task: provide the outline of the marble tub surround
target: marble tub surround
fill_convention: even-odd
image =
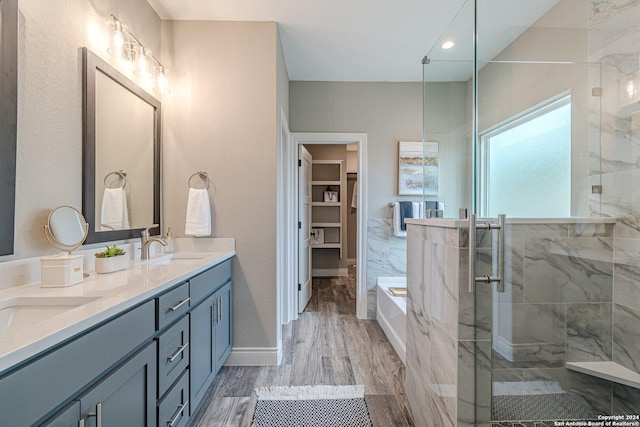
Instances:
[[[80,297],[93,299],[90,302],[24,328],[17,333],[0,338],[0,373],[55,345],[87,329],[92,327],[164,290],[169,288],[192,276],[235,256],[235,239],[215,239],[201,239],[193,245],[185,240],[179,249],[189,257],[180,259],[181,252],[174,253],[176,260],[161,262],[135,260],[128,269],[110,274],[97,274],[93,273],[80,284],[65,288],[41,288],[38,281],[0,290],[0,301],[15,298]],[[34,258],[28,261],[24,260],[14,265],[3,265],[2,268],[10,272],[13,267],[22,270],[31,268],[28,263],[34,263],[39,266],[39,258]],[[194,253],[199,253],[199,257],[193,257]]]
[[[376,282],[378,277],[396,276],[401,277],[406,276],[407,268],[407,238],[394,236],[392,230],[392,224],[390,219],[369,219],[367,223],[367,283],[368,301],[367,317],[371,319],[376,319]]]

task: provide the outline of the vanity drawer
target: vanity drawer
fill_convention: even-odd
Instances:
[[[231,278],[231,260],[227,260],[220,264],[190,279],[190,293],[192,300],[192,305],[194,306],[225,283]]]
[[[110,369],[143,343],[151,338],[154,332],[154,301],[149,301],[115,318],[5,377],[0,380],[0,426],[14,426],[31,425],[99,376]]]
[[[180,375],[188,365],[189,359],[189,317],[187,315],[158,337],[158,397],[160,397],[168,390],[171,385]]]
[[[187,369],[162,400],[158,404],[158,426],[167,427],[180,427],[185,426],[189,418],[189,377]]]
[[[156,305],[157,311],[156,326],[159,331],[188,312],[190,306],[189,289],[189,282],[185,282],[168,292],[156,298]]]

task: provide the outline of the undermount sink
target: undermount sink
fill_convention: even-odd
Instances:
[[[0,337],[5,337],[16,333],[16,332],[57,315],[81,306],[98,299],[94,297],[16,297],[0,301]]]
[[[199,260],[203,259],[212,255],[211,253],[193,253],[185,252],[179,253],[173,253],[161,255],[152,258],[143,262],[146,264],[160,264],[164,265],[177,263],[180,262],[187,262],[195,260]]]
[[[173,259],[178,260],[182,259],[189,260],[203,259],[211,255],[212,254],[206,253],[188,253],[184,252],[186,253],[174,253],[173,255]]]

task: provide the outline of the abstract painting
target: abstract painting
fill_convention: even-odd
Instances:
[[[413,142],[399,141],[399,170],[398,195],[438,195],[438,169],[439,163],[437,142]]]

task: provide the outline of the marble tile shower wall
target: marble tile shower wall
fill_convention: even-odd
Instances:
[[[613,337],[612,319],[614,307],[613,282],[615,271],[613,260],[614,224],[575,224],[568,223],[543,225],[508,224],[507,229],[505,293],[497,293],[494,285],[477,284],[473,295],[467,291],[468,254],[468,230],[411,225],[407,242],[408,274],[406,394],[416,425],[433,426],[489,426],[499,412],[501,402],[515,402],[515,408],[530,408],[531,398],[546,395],[552,399],[560,393],[577,408],[609,414],[640,413],[640,391],[566,369],[565,362],[611,360],[618,350]],[[477,275],[490,274],[495,234],[478,230]],[[545,408],[540,407],[539,420],[546,420]]]
[[[590,154],[596,166],[592,170],[592,182],[602,184],[603,192],[601,196],[591,195],[591,211],[596,214],[604,214],[618,219],[615,230],[613,277],[614,275],[612,314],[613,318],[612,345],[612,360],[640,373],[640,195],[637,184],[640,180],[640,117],[639,110],[640,91],[640,29],[637,24],[640,20],[640,2],[633,0],[591,0],[591,14],[589,18],[589,53],[591,62],[601,64],[602,75],[601,120],[599,131],[600,144]]]
[[[613,224],[570,224],[522,225],[508,224],[506,231],[505,269],[506,283],[505,293],[494,293],[492,307],[477,300],[477,333],[480,338],[493,334],[491,361],[494,401],[501,398],[500,390],[509,395],[520,395],[523,400],[530,394],[539,394],[540,390],[529,390],[532,384],[557,384],[561,390],[586,407],[605,413],[612,413],[612,383],[567,370],[564,363],[572,361],[593,361],[612,360]],[[490,273],[490,257],[493,245],[486,232],[478,232],[480,241],[484,247],[480,251],[478,274]]]
[[[401,277],[405,277],[407,273],[407,238],[396,237],[393,235],[391,221],[390,219],[369,219],[367,223],[367,240],[368,238],[367,261],[368,318],[372,319],[376,319],[376,283],[377,277],[393,277],[397,276]]]

